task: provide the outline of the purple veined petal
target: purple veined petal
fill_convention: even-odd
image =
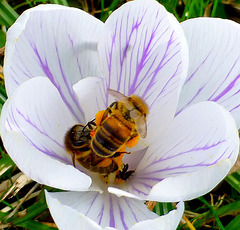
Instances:
[[[149,224],[155,228],[152,229],[164,229],[157,227],[170,223],[172,223],[166,226],[174,226],[175,228],[168,228],[174,230],[180,221],[184,208],[182,203],[178,204],[178,209],[173,211],[166,215],[160,217],[154,213],[148,210],[143,201],[140,201],[133,199],[123,197],[119,198],[106,192],[101,194],[97,192],[73,192],[51,193],[45,191],[47,202],[51,213],[58,227],[65,230],[70,229],[97,229],[116,229],[120,230],[125,229],[130,229],[135,230],[146,229],[146,225]]]
[[[62,204],[62,199],[58,199],[58,198],[55,193],[50,193],[45,190],[45,194],[47,203],[52,216],[59,229],[64,230],[77,229],[88,230],[103,230],[103,228],[95,222],[83,214],[78,212],[77,210],[73,208],[75,204],[76,205],[77,205],[77,201],[73,199],[72,200],[75,203],[71,203],[71,206],[63,203]],[[63,201],[71,201],[72,195],[72,192],[68,192],[68,196]]]
[[[132,227],[131,226],[130,230],[144,230],[148,229],[163,230],[175,230],[179,224],[183,214],[184,210],[184,204],[183,202],[179,202],[181,203],[177,204],[177,210],[173,210],[171,211],[167,214],[160,217],[156,219],[143,221],[136,224]]]
[[[77,169],[70,165],[68,165],[45,154],[44,154],[38,150],[32,145],[20,134],[16,132],[12,131],[1,130],[2,139],[7,150],[11,157],[19,168],[22,171],[29,177],[39,183],[49,186],[65,190],[83,191],[87,191],[92,183],[91,178]],[[68,179],[71,178],[71,180]]]
[[[111,14],[105,23],[106,31],[101,39],[99,43],[99,52],[100,62],[106,81],[106,88],[112,88],[128,96],[134,94],[142,97],[146,102],[150,109],[148,128],[148,139],[153,140],[158,133],[165,129],[173,117],[175,113],[179,95],[180,89],[187,73],[188,63],[188,49],[184,34],[180,25],[175,18],[166,11],[164,7],[154,0],[140,0],[127,3]],[[107,99],[106,107],[110,103]]]
[[[71,154],[67,154],[64,147],[64,138],[65,132],[74,124],[74,118],[70,113],[66,106],[61,99],[58,91],[47,78],[40,77],[36,77],[20,85],[4,105],[1,114],[0,127],[1,137],[8,153],[20,169],[28,176],[39,183],[58,188],[68,190],[87,191],[91,183],[91,178],[89,177],[72,166]]]
[[[228,20],[213,18],[198,18],[188,20],[182,23],[183,28],[188,42],[190,59],[188,76],[180,96],[180,100],[177,114],[181,112],[186,107],[194,103],[207,100],[216,102],[224,106],[233,115],[239,129],[240,126],[240,118],[239,114],[240,110],[240,48],[240,28],[239,24]]]
[[[104,88],[103,80],[102,78],[92,77],[88,77],[81,80],[74,85],[73,84],[73,89],[84,112],[86,122],[90,121],[94,119],[97,112],[101,110],[105,110],[106,109],[105,105],[105,101],[106,99],[105,94],[106,90]]]
[[[196,191],[200,191],[202,195],[216,186],[226,175],[235,162],[238,155],[239,141],[237,129],[233,118],[228,111],[216,103],[212,102],[200,102],[187,108],[177,116],[169,127],[148,149],[142,160],[138,166],[135,173],[127,184],[128,188],[125,190],[138,196],[145,197],[145,199],[151,199],[148,195],[154,185],[164,183],[165,178],[169,181],[177,181],[177,178],[185,175],[185,183],[191,185],[192,179],[191,174],[198,171],[200,175],[205,170],[223,162],[227,162],[227,166],[223,164],[223,170],[219,172],[216,166],[216,171],[208,169],[212,172],[218,173],[218,177],[210,174],[208,177],[213,177],[212,181],[206,178],[198,185],[202,188]],[[179,201],[177,192],[171,200],[168,194],[162,197],[159,195],[157,201]],[[178,196],[191,199],[189,187]],[[166,196],[170,200],[165,200]],[[159,194],[164,195],[160,191]]]
[[[83,111],[78,102],[71,86],[81,79],[88,76],[100,76],[97,51],[97,43],[98,37],[103,27],[103,23],[96,19],[92,16],[78,9],[67,7],[52,5],[42,5],[26,11],[25,11],[8,31],[7,36],[4,67],[5,80],[8,96],[12,95],[18,85],[25,81],[37,76],[44,76],[48,77],[58,90],[63,100],[75,117],[80,122],[84,122],[83,117]]]
[[[172,201],[176,202],[177,201],[184,200],[184,201],[193,199],[198,197],[209,192],[227,175],[229,171],[232,166],[232,161],[228,159],[224,159],[216,163],[216,164],[191,173],[182,174],[176,177],[169,177],[158,183],[153,187],[149,194],[148,199],[154,200],[158,200],[171,202]]]
[[[64,144],[64,138],[67,131],[77,122],[67,108],[67,107],[62,100],[59,93],[49,79],[42,77],[36,77],[21,84],[14,93],[7,101],[3,108],[1,120],[1,130],[12,131],[20,134],[35,148],[44,154],[57,159],[68,164],[72,164],[72,157],[66,152]],[[4,141],[5,148],[8,149],[8,147]],[[4,133],[1,133],[2,137],[4,138]],[[8,153],[11,157],[11,152]]]

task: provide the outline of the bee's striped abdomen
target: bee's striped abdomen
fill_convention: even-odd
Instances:
[[[125,123],[115,114],[106,119],[98,128],[96,133],[91,142],[91,145],[93,152],[102,157],[111,157],[115,152],[121,148],[123,144],[127,142],[131,134],[132,130],[131,126],[129,126]]]

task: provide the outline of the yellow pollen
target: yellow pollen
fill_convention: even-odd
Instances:
[[[137,136],[133,138],[126,143],[127,147],[131,148],[137,144],[140,137],[140,135],[137,135]]]
[[[101,126],[100,125],[102,121],[102,118],[104,114],[105,110],[100,110],[102,111],[98,111],[95,116],[95,123],[97,126]]]

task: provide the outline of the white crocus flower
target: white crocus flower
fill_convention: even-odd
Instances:
[[[45,193],[52,216],[60,229],[176,229],[184,209],[182,201],[177,205],[177,209],[161,217],[148,210],[144,204],[144,200],[153,200],[163,202],[174,202],[192,199],[206,193],[216,186],[227,174],[237,158],[239,141],[235,122],[230,113],[216,102],[221,102],[231,112],[237,113],[239,101],[238,77],[240,73],[238,63],[240,48],[236,41],[239,40],[239,26],[224,20],[210,19],[196,19],[183,23],[183,29],[176,19],[154,0],[136,0],[125,4],[110,15],[105,24],[81,10],[55,5],[42,5],[29,10],[22,14],[8,32],[4,68],[5,81],[8,97],[1,114],[1,133],[5,148],[21,170],[36,182],[69,191],[56,193]],[[73,166],[72,157],[65,149],[64,144],[65,133],[76,123],[84,124],[93,119],[98,111],[106,109],[114,99],[107,94],[108,87],[127,95],[136,94],[144,99],[150,108],[147,120],[148,133],[146,139],[140,139],[139,143],[129,150],[132,154],[125,155],[123,161],[134,173],[126,182],[119,184],[105,184],[98,174],[91,173],[80,165]],[[190,48],[190,65],[188,69],[189,58],[187,41]],[[218,36],[213,33],[217,23],[217,27]]]

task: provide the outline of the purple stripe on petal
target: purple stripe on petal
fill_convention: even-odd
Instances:
[[[98,197],[99,193],[96,193],[96,194],[91,203],[89,206],[88,210],[87,210],[86,214],[87,216],[92,207],[95,202],[96,198]]]
[[[197,152],[202,151],[203,151],[216,147],[220,144],[224,142],[226,142],[226,140],[222,140],[216,143],[211,145],[207,145],[207,143],[205,146],[199,147],[195,147],[189,150],[177,153],[177,154],[166,157],[167,158],[162,157],[158,160],[154,160],[149,166],[148,164],[148,167],[153,165],[154,164],[174,158],[185,154],[188,153],[192,152],[196,152],[197,155]]]
[[[146,189],[150,190],[152,187],[152,186],[141,181],[138,181],[138,185],[139,184],[143,185]],[[158,177],[158,179],[159,179],[159,178]],[[161,178],[161,180],[162,180],[162,179]]]
[[[27,123],[37,130],[40,133],[48,138],[55,143],[60,147],[64,149],[64,146],[51,137],[44,131],[43,131],[40,129],[34,124],[32,122],[29,118],[26,118],[17,108],[16,111],[26,122]],[[41,121],[39,118],[39,123],[41,123]],[[37,110],[36,113],[37,115]],[[12,114],[13,116],[13,113]]]
[[[206,84],[204,86],[199,89],[198,90],[194,96],[192,98],[186,105],[187,106],[185,106],[178,111],[175,115],[176,117],[181,111],[182,113],[183,109],[191,104],[192,104],[193,101],[199,96],[201,92],[204,88]]]
[[[120,216],[123,226],[125,230],[129,228],[128,227],[125,221],[124,217],[124,213],[120,205],[119,206],[119,202],[118,205]]]
[[[214,48],[212,48],[206,57],[198,66],[192,74],[187,78],[186,83],[190,81],[201,68],[203,66],[204,66],[205,63],[209,57],[213,49]]]
[[[190,172],[189,169],[193,169],[192,171],[198,170],[197,168],[201,167],[205,167],[214,165],[218,162],[216,161],[215,161],[211,163],[205,163],[203,162],[191,165],[180,165],[173,167],[168,167],[161,169],[155,170],[150,172],[142,173],[142,175],[153,175],[154,173],[158,173],[167,172],[170,174],[169,172],[172,171],[175,171],[172,173],[177,174],[178,174],[183,171],[182,170],[183,169],[187,169],[189,170],[183,172],[185,173]],[[142,179],[159,180],[159,178],[154,178],[141,176]],[[180,169],[182,171],[176,171]]]
[[[137,223],[138,221],[138,220],[135,214],[135,211],[132,210],[132,208],[129,203],[127,198],[123,197],[123,198],[126,203],[134,218]]]
[[[217,101],[233,88],[237,81],[240,77],[240,74],[236,76],[236,78],[231,81],[230,84],[229,83],[227,87],[224,87],[224,90],[218,95],[213,98],[214,95],[219,89],[227,80],[234,69],[238,62],[239,58],[234,62],[234,63],[229,72],[225,78],[215,91],[212,95],[213,96],[210,96],[208,100],[215,101],[215,102]]]
[[[178,65],[176,70],[169,80],[168,80],[162,89],[156,97],[149,106],[150,110],[151,108],[155,102],[159,100],[160,96],[164,93],[167,88],[168,88],[169,84],[171,84],[174,82],[172,81],[173,79],[177,74],[179,69],[178,68],[180,67],[181,63],[181,61]],[[152,95],[150,93],[148,97],[146,97],[146,99],[150,96]],[[171,92],[173,89],[172,90],[167,93],[171,93]],[[163,97],[167,96],[167,94],[163,96]],[[177,84],[175,88],[174,86],[174,90],[177,86]],[[150,89],[149,87],[148,90]]]
[[[110,194],[109,198],[110,206],[110,214],[109,212],[110,217],[110,221],[109,226],[111,227],[115,227],[115,222],[114,211],[112,197]]]
[[[139,194],[147,195],[149,194],[145,193],[134,186],[132,184],[132,189],[138,193]]]
[[[137,178],[145,181],[148,180],[150,181],[159,182],[163,180],[165,178],[153,177],[146,177],[142,176]],[[149,185],[149,189],[150,188],[153,186]],[[143,173],[145,174],[141,174],[143,175],[147,174],[147,173]],[[151,174],[153,172],[148,173]]]
[[[11,119],[11,123],[14,122],[15,126],[16,127],[17,127],[19,132],[31,143],[31,145],[39,151],[51,157],[61,160],[61,161],[69,163],[69,161],[67,159],[63,158],[56,154],[57,153],[53,151],[45,148],[44,146],[40,147],[34,143],[31,139],[23,130],[18,124],[14,117],[13,118],[13,114],[12,113]],[[7,119],[7,123],[9,123],[8,117]]]
[[[77,53],[76,48],[74,45],[73,39],[71,38],[70,34],[68,34],[69,42],[70,40],[71,47],[74,52],[75,55],[73,56],[76,58],[78,66],[78,69],[81,76],[83,76],[82,72],[79,58]]]
[[[82,122],[79,117],[72,105],[69,102],[66,97],[61,85],[60,86],[58,82],[56,82],[54,77],[50,70],[46,59],[43,61],[37,49],[33,44],[32,47],[40,63],[40,65],[42,69],[46,75],[50,80],[53,84],[58,90],[63,100],[69,109],[76,119],[77,120],[81,123],[83,123]],[[79,111],[80,115],[84,118],[84,114],[78,103],[77,99],[73,91],[72,87],[70,88],[68,83],[66,81],[66,77],[62,70],[61,63],[59,57],[58,58],[60,67],[65,84],[67,90],[73,101],[73,102]]]
[[[216,102],[227,93],[234,87],[237,81],[240,77],[240,74],[226,87],[219,95],[212,99],[210,99],[212,98],[208,99]]]
[[[31,143],[31,145],[39,151],[49,156],[67,163],[71,164],[71,163],[68,159],[66,153],[66,158],[64,157],[59,156],[54,150],[46,148],[49,146],[40,146],[35,143],[32,139],[19,124],[19,123],[15,118],[15,109],[14,112],[12,106],[9,111],[9,116],[6,120],[9,125],[12,126],[9,124],[14,124],[15,128],[17,128],[20,133]],[[60,147],[61,150],[65,152],[65,148],[59,143],[54,139],[52,138],[46,133],[41,130],[27,118],[17,109],[16,110],[17,114],[18,114],[24,119],[26,123],[32,126],[36,131],[40,133],[44,136],[48,138]],[[14,129],[12,128],[11,128],[12,130]]]
[[[98,223],[100,226],[102,221],[104,210],[104,206],[103,204],[100,212],[99,215],[98,213],[97,219],[99,219]]]

